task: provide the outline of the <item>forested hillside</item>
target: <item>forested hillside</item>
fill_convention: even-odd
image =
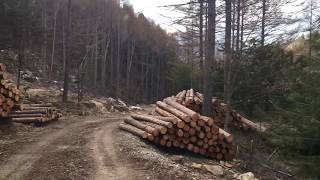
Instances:
[[[136,14],[130,5],[124,4],[120,7],[118,3],[114,1],[97,0],[93,1],[89,0],[71,1],[60,0],[54,1],[28,0],[24,1],[16,0],[11,0],[0,3],[1,22],[0,35],[0,48],[4,50],[12,49],[15,53],[20,55],[22,69],[37,69],[41,71],[41,75],[53,80],[63,80],[66,64],[70,69],[70,74],[78,79],[79,85],[86,91],[94,92],[103,95],[110,95],[122,98],[132,102],[151,102],[167,94],[167,88],[168,84],[165,79],[169,69],[168,65],[178,59],[176,53],[177,43],[174,38],[169,35],[157,25],[148,19],[142,14]]]

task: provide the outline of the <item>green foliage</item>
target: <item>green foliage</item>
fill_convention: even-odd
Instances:
[[[269,45],[262,48],[253,46],[251,48],[247,49],[245,53],[246,55],[242,58],[234,63],[233,73],[234,81],[234,91],[232,99],[237,108],[246,112],[249,116],[260,117],[273,110],[273,99],[277,99],[284,95],[289,87],[287,74],[287,67],[291,67],[291,57],[285,53],[279,45]]]
[[[270,143],[280,147],[286,160],[293,164],[299,171],[302,176],[315,177],[319,177],[320,173],[319,163],[320,151],[320,63],[319,59],[320,41],[320,36],[315,34],[312,46],[313,50],[312,57],[300,55],[304,53],[296,52],[292,53],[284,51],[282,46],[276,45],[269,45],[265,47],[255,47],[253,44],[245,53],[246,55],[234,66],[235,84],[233,98],[235,107],[244,112],[252,118],[267,121],[273,125],[267,136]],[[298,50],[305,51],[305,47],[300,47],[301,44],[307,44],[309,43],[300,43]],[[295,58],[292,57],[298,54]]]
[[[199,70],[194,68],[190,65],[182,62],[175,62],[167,77],[167,79],[169,82],[169,91],[171,94],[175,94],[182,90],[183,89],[187,89],[191,88],[198,89],[200,88],[200,84],[201,74]]]

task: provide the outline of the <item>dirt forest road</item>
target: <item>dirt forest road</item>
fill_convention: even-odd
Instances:
[[[237,169],[225,167],[221,169],[221,163],[201,156],[194,155],[184,151],[169,150],[155,146],[131,134],[119,130],[117,127],[130,113],[110,113],[105,114],[82,116],[72,114],[66,115],[58,121],[54,122],[42,127],[36,127],[18,124],[0,123],[0,180],[152,180],[196,180],[233,179]],[[260,179],[290,179],[262,168]],[[212,169],[205,169],[204,165]]]
[[[22,145],[13,146],[14,149],[10,150],[6,157],[2,158],[0,164],[0,179],[40,179],[95,179],[99,180],[106,179],[149,179],[151,176],[141,169],[135,168],[136,166],[122,158],[119,149],[116,145],[117,137],[114,132],[118,131],[117,126],[126,115],[121,115],[102,117],[89,116],[85,117],[73,117],[70,123],[66,124],[62,123],[58,123],[48,130],[45,130],[34,137],[34,142],[28,143],[22,143]]]

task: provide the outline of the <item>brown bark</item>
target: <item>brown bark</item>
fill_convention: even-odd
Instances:
[[[190,122],[191,121],[191,117],[184,113],[163,102],[159,101],[156,104],[161,108],[169,112],[178,117],[186,122]]]
[[[24,106],[37,107],[43,107],[48,108],[46,107],[51,107],[54,105],[51,103],[46,103],[42,104],[27,104]]]
[[[186,114],[192,118],[192,120],[196,121],[199,117],[200,115],[194,111],[193,111],[190,109],[176,102],[172,99],[170,98],[168,98],[164,100],[165,102],[166,103],[171,106],[181,111]]]
[[[208,2],[208,32],[207,30],[208,36],[208,41],[206,58],[203,78],[204,86],[203,90],[204,94],[202,110],[202,114],[204,115],[208,115],[208,117],[211,113],[210,102],[212,96],[213,90],[213,85],[211,80],[211,74],[214,73],[215,55],[216,45],[215,41],[216,37],[216,0],[211,0],[209,1]]]
[[[233,136],[227,132],[222,129],[219,129],[220,136],[221,135],[223,135],[228,143],[232,143],[233,141]]]
[[[170,128],[172,128],[173,124],[170,122],[163,121],[149,116],[142,115],[136,114],[132,114],[131,117],[135,119],[140,120],[146,121],[157,124],[163,126]]]
[[[146,116],[151,118],[155,118],[163,121],[170,122],[173,124],[177,124],[177,120],[178,121],[176,117],[167,117],[159,116],[145,115]]]
[[[266,128],[255,123],[243,117],[242,116],[239,120],[240,122],[244,124],[250,128],[255,130],[259,132],[265,132],[266,130]]]
[[[40,118],[44,117],[44,114],[38,113],[40,114],[13,114],[11,113],[7,116],[10,118],[30,118],[28,117],[36,118]]]
[[[38,114],[39,113],[44,114],[48,113],[48,110],[46,109],[42,109],[40,110],[28,110],[18,111],[14,111],[10,114]]]
[[[37,117],[30,117],[28,118],[24,117],[22,118],[12,118],[13,123],[14,122],[21,123],[38,123],[43,121],[43,118]]]
[[[156,107],[155,111],[161,115],[166,117],[162,117],[164,118],[169,117],[171,118],[172,116],[175,120],[178,128],[183,128],[185,125],[184,121],[183,121],[177,117],[170,113],[158,107]],[[161,117],[160,119],[162,119]]]
[[[232,5],[231,0],[226,0],[226,5],[225,9],[226,13],[226,19],[225,38],[225,50],[224,69],[224,100],[225,98],[227,104],[230,105],[231,97],[231,60],[232,56],[231,41],[231,33],[232,13]],[[230,120],[230,115],[228,111],[226,114],[224,128],[226,131],[228,128],[228,124]],[[230,109],[228,106],[227,111],[231,110]]]
[[[129,124],[147,132],[150,134],[155,135],[153,136],[157,136],[159,135],[159,131],[155,128],[148,126],[140,122],[133,119],[130,119],[128,118],[123,121],[128,124]]]
[[[209,126],[213,126],[214,124],[214,120],[212,118],[204,116],[200,116],[200,118],[199,119],[203,121]]]
[[[1,63],[0,64],[0,71],[6,71],[6,67],[5,64]]]
[[[167,134],[168,130],[168,128],[167,127],[152,123],[148,122],[143,122],[146,124],[149,126],[150,126],[157,129],[161,134]]]
[[[65,67],[64,72],[64,83],[63,88],[64,86],[63,95],[63,102],[67,102],[68,100],[69,82],[70,63],[70,48],[71,42],[70,44],[71,21],[71,12],[72,0],[68,0],[67,14],[67,18],[66,35],[66,46],[65,44],[66,57],[64,67]]]
[[[147,139],[148,138],[148,134],[147,132],[137,128],[133,126],[124,124],[120,124],[119,127],[121,129],[131,133],[140,137],[144,139]]]

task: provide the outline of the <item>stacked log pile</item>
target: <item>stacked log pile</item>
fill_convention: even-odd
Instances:
[[[255,123],[251,121],[244,117],[234,110],[231,110],[230,113],[231,120],[230,125],[240,130],[240,129],[245,131],[252,130],[260,132],[262,132],[266,131],[266,128],[260,124]],[[212,100],[212,104],[215,116],[215,122],[219,127],[223,127],[227,108],[227,104],[224,103],[220,100],[216,98],[213,98]]]
[[[235,153],[233,142],[233,136],[215,125],[213,118],[202,116],[198,113],[176,102],[178,99],[172,98],[167,98],[163,101],[157,101],[157,106],[155,110],[157,114],[150,115],[144,114],[132,114],[131,118],[125,119],[124,123],[119,126],[120,129],[124,130],[162,146],[185,149],[191,152],[207,156],[219,160],[233,160]]]
[[[192,89],[188,89],[190,90],[186,90],[182,91],[176,95],[177,102],[183,105],[192,110],[197,112],[201,112],[201,109],[203,101],[203,94],[199,93],[200,92],[196,92]]]
[[[196,92],[192,89],[188,90],[186,90],[182,91],[176,95],[177,102],[195,111],[200,113],[203,102],[203,98],[204,98],[203,94]],[[267,129],[266,128],[247,119],[234,110],[231,110],[230,113],[231,121],[230,125],[238,129],[245,130],[243,131],[252,130],[263,132]],[[225,114],[226,112],[227,104],[223,103],[224,102],[216,98],[212,98],[212,105],[214,117],[213,117],[215,124],[219,127],[224,127]]]
[[[50,103],[46,104],[26,104],[18,105],[16,106],[14,111],[11,112],[8,116],[13,122],[20,123],[29,124],[33,123],[36,124],[41,124],[56,120],[58,120],[61,116],[62,118],[62,114],[58,112],[56,108]]]
[[[9,113],[10,113],[14,106],[16,104],[20,101],[21,97],[21,93],[19,90],[10,78],[10,76],[8,72],[7,74],[6,67],[4,64],[0,63],[0,118],[7,118]]]

